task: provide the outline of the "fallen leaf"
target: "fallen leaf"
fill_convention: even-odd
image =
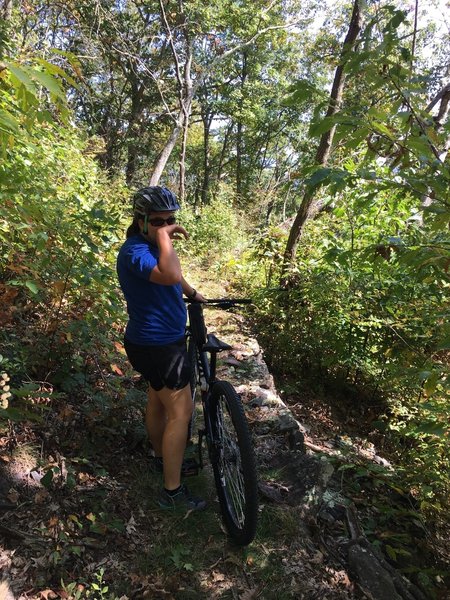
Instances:
[[[239,596],[239,600],[252,600],[258,596],[259,590],[258,588],[253,588],[255,589],[250,589],[246,590],[241,594]]]
[[[39,597],[45,600],[51,600],[56,598],[59,596],[54,591],[50,589],[47,589],[39,592]]]
[[[117,351],[124,355],[126,354],[125,349],[123,345],[116,341],[115,343],[114,341],[114,345]]]
[[[7,496],[7,499],[11,502],[15,504],[18,502],[20,495],[18,491],[13,488],[11,488]]]
[[[43,477],[43,475],[34,470],[30,472],[30,476],[34,481],[39,482],[40,482]]]
[[[58,280],[53,282],[53,287],[55,290],[57,294],[61,295],[65,292],[67,285],[66,281],[62,280]]]
[[[113,372],[114,372],[120,376],[123,376],[123,373],[121,369],[115,364],[111,364],[111,368]]]
[[[81,484],[90,482],[91,481],[94,479],[90,474],[84,472],[80,472],[77,474],[77,478],[78,480]]]
[[[71,405],[67,404],[61,408],[58,415],[60,419],[64,421],[69,420],[71,420],[75,413]]]
[[[213,570],[212,575],[213,582],[217,582],[224,581],[225,579],[225,575],[222,573],[215,571],[214,572]]]
[[[11,312],[0,311],[0,325],[6,325],[12,322],[13,316]]]
[[[132,515],[126,525],[126,530],[127,534],[132,536],[133,535],[136,533],[136,522],[133,515]]]
[[[46,489],[41,489],[35,494],[34,498],[34,502],[37,504],[43,504],[50,496],[50,495]]]
[[[314,564],[320,564],[323,562],[324,558],[323,553],[318,550],[315,554],[313,558],[310,559],[310,562]]]

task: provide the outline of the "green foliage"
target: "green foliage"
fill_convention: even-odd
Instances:
[[[76,88],[77,84],[63,69],[39,57],[25,56],[14,60],[7,60],[1,65],[0,76],[0,147],[4,152],[6,148],[13,146],[15,142],[22,143],[33,136],[33,128],[36,123],[51,123],[55,121],[67,123],[68,113],[66,95],[62,85],[62,80]]]
[[[375,424],[396,440],[404,480],[421,493],[422,499],[434,498],[436,507],[448,491],[450,458],[447,442],[450,418],[448,406],[448,269],[450,250],[448,239],[450,177],[444,151],[448,137],[448,126],[431,116],[423,92],[429,82],[428,73],[414,73],[410,50],[404,46],[405,13],[387,5],[366,24],[359,50],[351,56],[345,68],[349,84],[339,113],[323,118],[324,103],[317,103],[309,131],[312,141],[335,126],[336,164],[304,166],[296,176],[302,189],[326,209],[319,220],[309,223],[290,273],[292,285],[288,291],[255,293],[248,281],[243,283],[258,301],[257,319],[270,360],[277,370],[298,379],[299,372],[339,384],[345,389],[359,389],[370,401],[387,405]],[[271,233],[271,240],[256,237],[254,256],[246,253],[240,279],[271,285],[281,264],[278,238]],[[286,103],[303,105],[316,86],[301,80],[292,89]]]
[[[286,236],[284,231],[278,227],[274,226],[261,231],[254,235],[254,240],[251,249],[250,260],[254,261],[258,264],[260,273],[263,272],[263,281],[257,282],[268,288],[276,284],[283,258],[283,254],[286,242]]]
[[[181,544],[177,544],[172,550],[169,558],[171,562],[177,569],[182,569],[188,571],[193,571],[194,569],[193,565],[189,562],[186,562],[192,553],[191,549],[186,547]]]
[[[93,352],[105,335],[99,324],[113,326],[121,309],[115,289],[116,284],[112,264],[121,223],[123,190],[119,184],[109,183],[96,166],[83,141],[72,129],[60,130],[52,126],[36,124],[31,132],[34,138],[18,138],[14,146],[6,149],[1,167],[0,252],[2,267],[0,274],[0,292],[3,302],[2,313],[4,325],[1,336],[3,364],[22,376],[41,378],[60,372],[60,377],[84,363],[86,353]]]
[[[440,232],[434,233],[434,219],[427,217],[422,227],[409,217],[418,209],[418,203],[398,190],[374,195],[372,183],[363,182],[352,190],[346,190],[332,215],[312,224],[304,238],[294,271],[298,284],[287,291],[254,292],[248,282],[270,285],[280,264],[280,249],[283,245],[283,237],[267,236],[265,231],[256,241],[254,255],[250,260],[257,261],[259,276],[243,277],[258,303],[257,319],[268,357],[276,370],[298,379],[299,372],[343,382],[366,390],[373,400],[384,396],[388,401],[388,411],[379,425],[411,441],[399,457],[405,469],[405,478],[416,484],[420,480],[423,494],[443,494],[447,488],[450,462],[447,440],[450,417],[446,395],[448,391],[448,369],[445,349],[448,342],[448,315],[445,309],[449,281],[446,273],[447,243]],[[254,273],[253,261],[249,268]]]
[[[180,221],[186,228],[189,234],[189,241],[179,248],[180,252],[187,254],[191,259],[208,265],[228,262],[232,255],[239,252],[239,248],[244,241],[245,226],[239,213],[233,208],[232,199],[228,190],[224,187],[211,202],[197,211],[189,207],[184,207],[180,215]]]
[[[73,582],[67,584],[63,581],[61,581],[62,589],[74,600],[81,600],[85,598],[90,598],[93,600],[119,600],[119,596],[113,593],[109,592],[109,586],[105,584],[104,577],[105,570],[101,567],[97,572],[93,574],[93,578],[91,582],[84,584]]]

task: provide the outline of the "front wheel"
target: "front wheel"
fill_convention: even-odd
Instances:
[[[190,365],[190,388],[193,407],[193,410],[188,429],[188,442],[192,439],[195,428],[196,416],[196,396],[198,391],[199,381],[198,356],[198,350],[192,336],[188,342],[188,357]]]
[[[233,387],[230,383],[223,381],[213,383],[209,406],[211,430],[211,454],[212,464],[219,501],[224,522],[230,536],[238,545],[247,545],[253,540],[256,530],[258,505],[257,479],[254,453],[249,429],[241,401]]]

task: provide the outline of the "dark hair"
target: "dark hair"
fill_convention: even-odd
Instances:
[[[127,240],[130,236],[131,237],[140,233],[140,229],[137,216],[133,220],[133,221],[126,231],[126,236]]]

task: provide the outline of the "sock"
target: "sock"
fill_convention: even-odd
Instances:
[[[176,488],[177,489],[171,490],[167,490],[165,487],[164,489],[167,494],[172,497],[179,493],[179,490],[180,492],[182,486],[181,485]]]

